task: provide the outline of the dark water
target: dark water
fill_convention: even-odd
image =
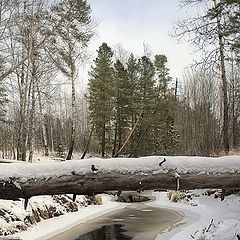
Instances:
[[[158,208],[147,206],[143,204],[133,204],[135,205],[102,216],[88,222],[77,225],[77,226],[48,240],[129,240],[133,239],[140,240],[154,240],[157,235],[164,230],[170,227],[174,224],[178,222],[182,219],[182,215],[174,211],[167,209]]]
[[[119,224],[113,224],[111,225],[107,225],[103,226],[99,229],[97,229],[88,233],[82,235],[76,239],[74,240],[129,240],[133,239],[133,238],[124,234],[125,230],[122,229],[123,226]]]

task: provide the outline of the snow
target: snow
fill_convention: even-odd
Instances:
[[[235,195],[227,196],[224,201],[219,200],[221,198],[215,199],[213,195],[209,196],[205,194],[207,190],[195,190],[190,192],[192,200],[188,201],[184,200],[180,202],[174,203],[169,201],[166,192],[152,192],[152,194],[156,199],[153,201],[145,203],[149,206],[166,208],[178,211],[184,215],[183,220],[172,228],[172,226],[163,233],[159,234],[156,238],[156,240],[177,240],[181,239],[188,240],[192,239],[199,240],[237,240],[236,234],[240,234],[240,197]],[[80,223],[91,221],[93,219],[106,213],[129,206],[129,203],[112,202],[110,196],[103,194],[103,205],[91,205],[81,209],[77,212],[73,212],[53,218],[42,221],[28,230],[17,234],[14,234],[13,237],[20,237],[24,240],[38,240],[47,239],[53,236],[69,229]],[[48,204],[48,196],[36,197],[34,201],[40,205],[44,204]],[[11,211],[16,211],[19,217],[22,218],[25,216],[23,209],[13,208],[9,206],[9,209],[14,209]],[[4,227],[1,223],[0,221],[0,226]]]
[[[179,175],[188,173],[211,174],[235,173],[240,174],[240,156],[234,156],[226,156],[217,158],[207,157],[170,156],[166,157],[162,156],[156,156],[137,158],[107,158],[109,159],[92,158],[81,160],[72,160],[59,163],[60,162],[43,162],[28,164],[23,164],[18,162],[10,164],[1,164],[0,175],[0,180],[20,179],[20,182],[24,182],[30,179],[46,179],[54,176],[56,177],[64,175],[72,175],[73,171],[76,174],[85,174],[91,172],[91,168],[93,164],[100,172],[118,172],[135,174],[133,173],[146,174],[151,173],[155,174],[164,173],[171,171]],[[160,167],[159,164],[165,159],[167,160]]]
[[[236,240],[238,239],[233,237],[237,235],[235,234],[240,234],[240,198],[235,195],[231,195],[226,197],[224,201],[221,201],[219,198],[215,199],[213,195],[209,196],[205,195],[201,195],[207,190],[196,190],[191,193],[196,196],[188,202],[179,202],[175,203],[168,200],[167,193],[154,193],[157,200],[148,204],[154,206],[169,208],[181,212],[184,216],[183,221],[177,225],[179,226],[171,231],[167,231],[164,233],[159,235],[155,240],[180,240],[178,239],[191,240],[193,239],[198,240]]]
[[[87,207],[83,208],[76,212],[73,212],[53,218],[42,221],[27,231],[26,231],[13,235],[15,237],[19,237],[23,240],[38,240],[47,239],[52,237],[77,225],[84,222],[87,222],[97,217],[112,211],[123,208],[128,205],[124,203],[114,202],[110,201],[110,197],[106,195],[102,195],[103,203],[102,205],[91,205]]]
[[[62,162],[50,161],[39,162],[30,164],[19,162],[10,163],[6,160],[0,161],[0,181],[4,181],[13,180],[17,187],[22,182],[32,179],[46,179],[50,177],[66,175],[91,173],[92,164],[100,172],[116,172],[136,174],[155,174],[172,172],[178,179],[181,178],[181,174],[191,173],[204,174],[222,174],[227,173],[236,174],[240,174],[240,156],[234,155],[216,158],[210,157],[165,156],[155,156],[139,158],[112,158],[106,159],[92,158],[81,160],[74,160]],[[227,196],[223,202],[211,196],[202,195],[206,190],[196,190],[192,192],[193,198],[188,202],[180,202],[174,203],[169,201],[166,193],[153,193],[157,200],[146,204],[154,206],[172,209],[181,212],[184,216],[182,222],[176,225],[174,229],[170,228],[164,233],[159,235],[156,239],[167,240],[187,239],[210,240],[236,240],[236,234],[240,234],[240,197],[235,195]],[[114,202],[110,201],[109,197],[103,194],[103,205],[97,206],[89,206],[78,211],[47,220],[42,221],[29,230],[16,235],[15,233],[14,237],[20,236],[24,240],[34,240],[47,239],[80,223],[89,221],[105,213],[119,209],[124,208],[126,204]],[[16,204],[23,204],[23,203],[1,200],[0,207],[6,209],[10,212],[13,211],[16,216],[21,220],[26,216],[26,212]],[[48,196],[35,198],[36,204],[41,205],[48,204]],[[6,228],[10,227],[0,217],[0,228]],[[61,210],[61,206],[55,206]],[[13,225],[18,223],[16,221]]]
[[[226,219],[228,220],[224,220],[220,221],[216,226],[214,222],[207,231],[200,231],[196,233],[196,239],[198,239],[201,237],[207,239],[217,239],[222,240],[227,239],[231,239],[237,234],[235,233],[240,233],[240,220],[238,219]]]
[[[0,158],[0,163],[16,163],[16,160],[14,160],[4,159]],[[20,163],[25,163],[27,162],[19,161],[17,162]]]

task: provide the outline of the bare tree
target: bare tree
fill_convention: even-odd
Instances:
[[[71,84],[71,132],[68,153],[66,159],[69,160],[72,158],[75,140],[76,126],[76,96],[75,83],[77,76],[77,70],[76,66],[79,59],[84,59],[84,50],[86,47],[93,34],[93,23],[90,16],[90,7],[85,1],[81,0],[69,0],[61,3],[54,8],[54,20],[60,21],[62,19],[61,23],[58,25],[56,33],[52,39],[52,46],[48,49],[50,54],[53,53],[57,55],[52,55],[52,59],[56,65],[69,80]]]
[[[184,83],[183,88],[179,94],[178,99],[176,103],[175,114],[176,123],[178,132],[181,136],[179,140],[180,144],[179,154],[192,155],[201,155],[208,156],[219,151],[220,147],[219,139],[221,135],[220,126],[220,104],[221,98],[218,96],[220,95],[219,84],[212,71],[203,71],[200,69],[195,69],[191,70],[185,71],[183,79]]]
[[[222,124],[223,142],[224,150],[226,154],[229,152],[229,134],[228,130],[229,126],[229,110],[228,87],[226,72],[226,49],[229,48],[227,38],[230,36],[225,34],[226,27],[225,23],[229,13],[221,7],[221,3],[216,0],[182,0],[181,3],[185,6],[195,5],[200,6],[199,11],[196,16],[190,17],[176,25],[176,31],[175,35],[178,39],[182,39],[186,37],[195,47],[195,51],[202,51],[204,58],[202,64],[203,68],[207,69],[212,68],[219,69],[221,82],[221,87],[223,99],[223,126]]]

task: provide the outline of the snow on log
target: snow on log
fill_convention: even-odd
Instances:
[[[88,195],[110,191],[123,191],[134,190],[138,191],[160,189],[174,189],[179,188],[180,190],[189,189],[211,188],[234,189],[240,189],[240,156],[229,156],[217,158],[201,157],[190,157],[182,156],[178,157],[158,156],[153,157],[131,158],[113,158],[105,159],[93,158],[81,160],[72,160],[59,163],[55,162],[47,163],[38,163],[28,164],[14,163],[8,164],[4,163],[0,163],[0,198],[5,199],[12,199],[23,198],[28,199],[33,196],[42,195],[67,194],[84,194]]]

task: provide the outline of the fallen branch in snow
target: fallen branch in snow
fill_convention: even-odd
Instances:
[[[207,229],[206,228],[206,232],[209,232],[210,229],[213,224],[213,219],[211,219],[211,221]]]
[[[176,189],[176,171],[181,178],[180,190],[210,188],[233,189],[240,189],[240,157],[233,157],[218,158],[182,157],[166,157],[167,161],[162,165],[164,157],[126,158],[102,159],[87,159],[79,161],[74,160],[58,163],[14,164],[1,164],[0,169],[0,198],[5,199],[12,199],[23,198],[27,201],[31,196],[60,194],[91,195],[108,191],[131,191],[162,189]]]
[[[162,164],[166,162],[166,161],[165,157],[164,160],[159,163],[160,168]]]
[[[239,229],[240,223],[239,219],[226,219],[222,220],[215,224],[213,223],[213,219],[212,219],[208,227],[202,227],[198,229],[195,233],[191,235],[192,238],[198,240],[196,239],[201,239],[205,240],[210,239],[236,239],[236,236],[238,240],[239,239],[239,235],[240,227]]]

